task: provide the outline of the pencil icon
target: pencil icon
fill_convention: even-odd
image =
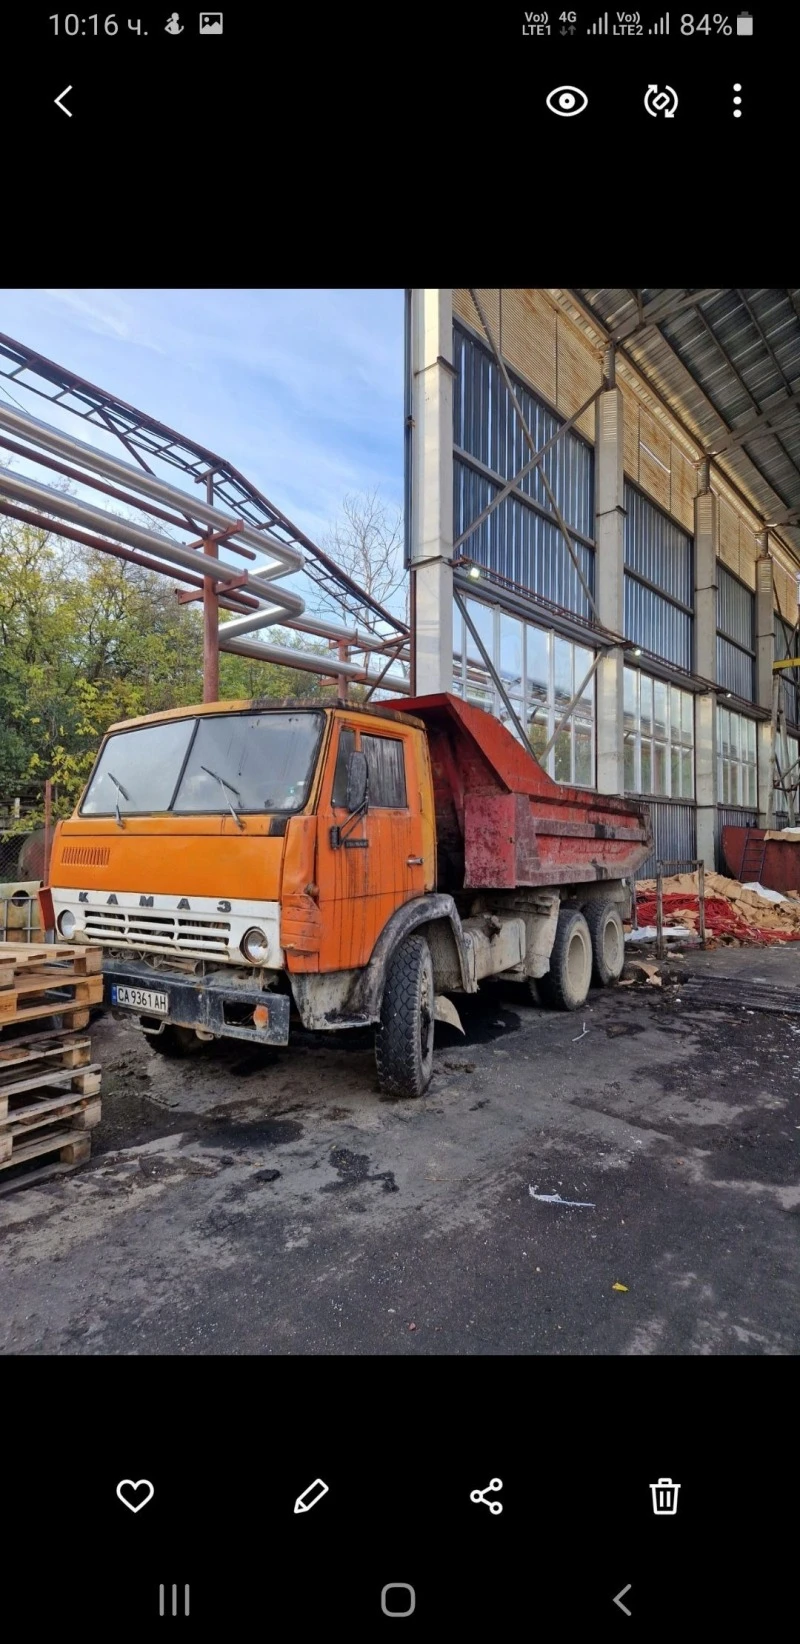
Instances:
[[[320,1479],[316,1479],[297,1499],[294,1506],[294,1513],[299,1514],[307,1512],[317,1504],[328,1491],[328,1486]]]

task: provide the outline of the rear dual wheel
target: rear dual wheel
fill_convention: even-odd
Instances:
[[[593,955],[593,980],[596,986],[611,986],[621,977],[625,961],[624,932],[621,916],[617,904],[597,898],[587,905],[585,915],[592,941]]]
[[[547,1007],[565,1010],[577,1010],[584,1004],[591,983],[593,963],[592,939],[587,921],[580,909],[564,907],[559,914],[554,942],[550,957],[550,970],[535,982],[539,997]]]
[[[575,908],[565,907],[560,912],[548,972],[535,983],[538,996],[548,1007],[569,1010],[579,1009],[585,1002],[590,985],[610,986],[620,978],[624,964],[624,933],[620,913],[615,903],[597,898],[588,903],[585,913]]]

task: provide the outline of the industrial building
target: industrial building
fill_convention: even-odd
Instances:
[[[793,816],[800,754],[800,668],[775,672],[774,661],[797,656],[798,572],[800,565],[800,290],[456,289],[430,288],[407,291],[406,404],[407,551],[413,591],[417,693],[454,690],[499,716],[530,745],[556,780],[606,793],[638,795],[651,805],[656,860],[698,859],[719,866],[722,825],[780,826]]]

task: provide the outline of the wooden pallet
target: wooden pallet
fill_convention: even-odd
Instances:
[[[26,944],[0,943],[0,1032],[9,1025],[60,1015],[66,1025],[76,1030],[89,1024],[89,1006],[102,1002],[103,995],[102,955],[99,947],[75,948],[67,944]]]
[[[0,1039],[0,1086],[4,1085],[8,1078],[13,1079],[48,1068],[57,1071],[82,1067],[89,1063],[91,1054],[91,1040],[77,1033],[53,1032],[41,1032],[30,1036]]]
[[[62,1165],[73,1166],[87,1162],[91,1155],[91,1138],[89,1133],[64,1128],[55,1134],[41,1135],[23,1143],[18,1143],[8,1157],[0,1160],[0,1173],[13,1166],[17,1166],[37,1158],[41,1159],[47,1156]]]
[[[8,1083],[0,1083],[0,1137],[4,1122],[22,1109],[33,1111],[33,1106],[61,1105],[69,1099],[94,1096],[100,1092],[101,1072],[99,1064],[92,1064],[77,1070],[46,1071],[38,1074],[29,1073],[28,1077]]]
[[[67,1169],[86,1161],[91,1155],[91,1129],[101,1120],[100,1065],[91,1061],[91,1042],[87,1035],[61,1030],[8,1038],[0,1032],[0,1174],[33,1161],[50,1168]],[[23,979],[23,1000],[32,996],[24,991],[24,983],[35,977],[40,984],[43,969],[40,960],[13,968],[13,992],[19,992],[19,981]],[[63,961],[59,953],[53,967],[46,967],[44,973],[47,984],[55,972],[61,981]],[[102,977],[91,971],[79,973],[83,980],[102,985]],[[20,1011],[0,1017],[0,1023],[20,1021]],[[48,1003],[44,1014],[65,1014],[55,1003]],[[68,1015],[88,1017],[88,1010],[72,1010]],[[20,1172],[20,1185],[29,1178],[30,1171]],[[76,956],[94,962],[95,953]],[[0,944],[0,966],[6,949]],[[74,955],[69,952],[67,974]],[[12,1173],[11,1186],[17,1185]]]

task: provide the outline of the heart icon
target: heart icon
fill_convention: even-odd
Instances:
[[[125,1506],[135,1514],[148,1504],[154,1495],[154,1487],[150,1481],[144,1479],[135,1482],[129,1479],[124,1479],[117,1485],[116,1494]],[[131,1497],[135,1498],[142,1490],[146,1492],[141,1500],[129,1499]]]

